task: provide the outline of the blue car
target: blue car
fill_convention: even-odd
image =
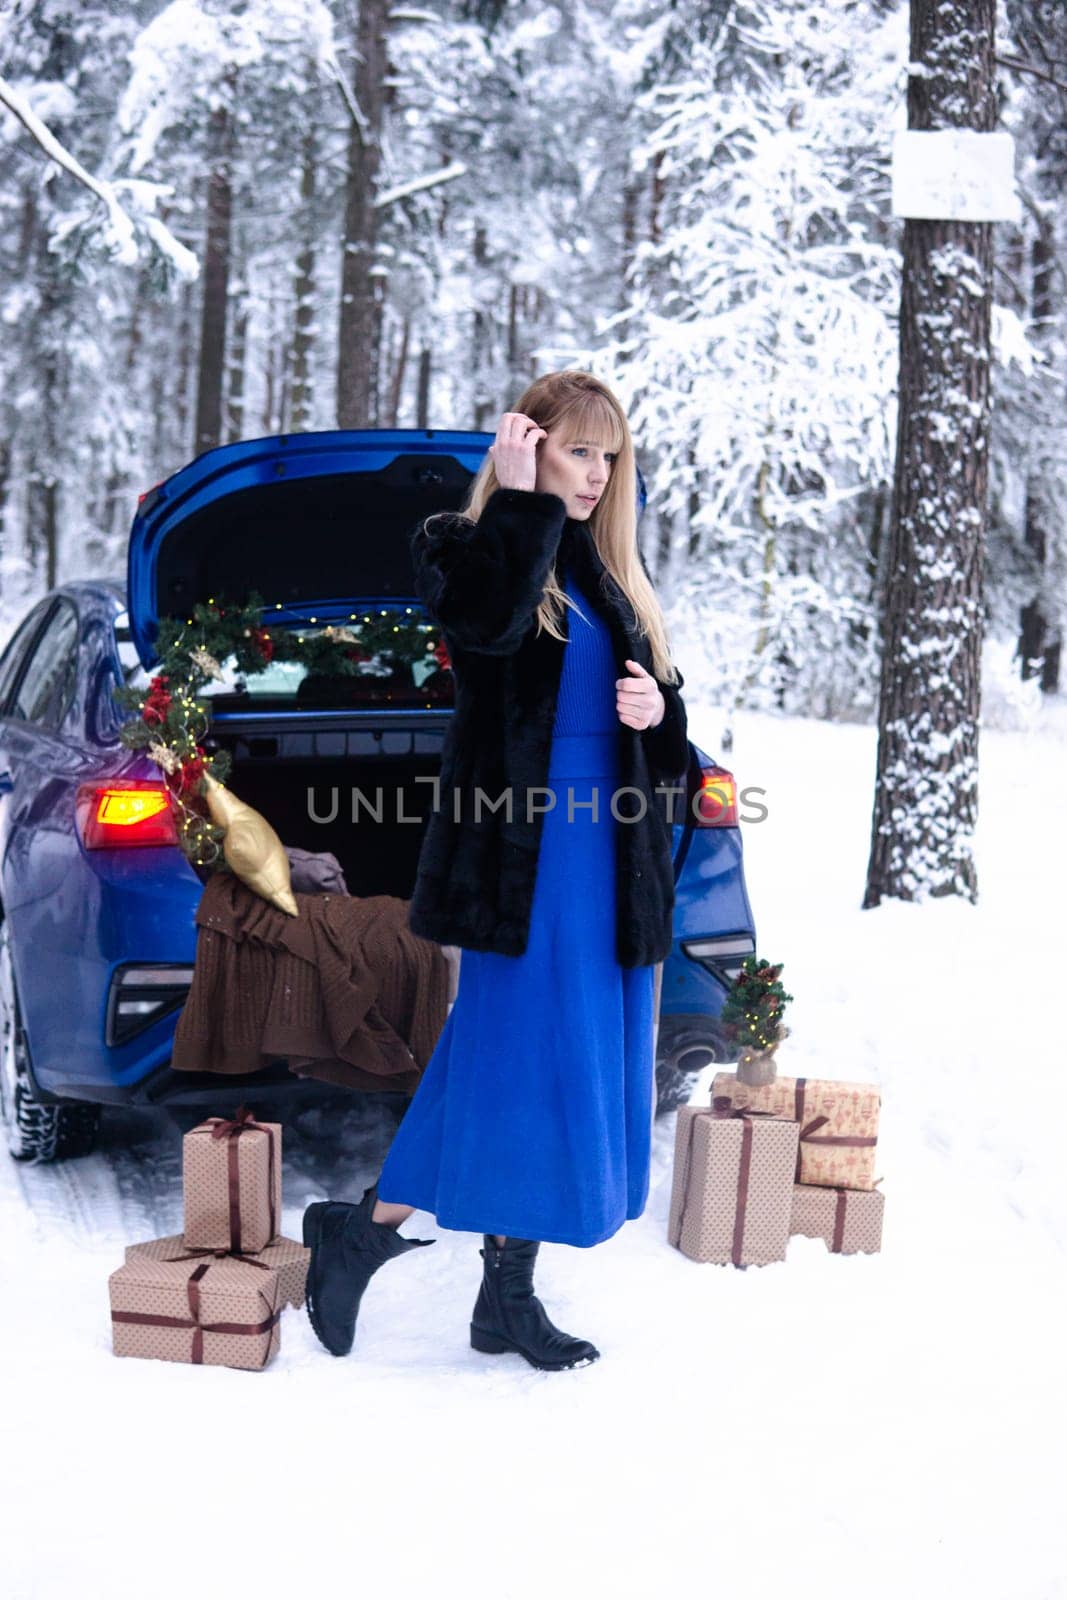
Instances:
[[[415,593],[408,537],[430,512],[458,506],[494,435],[481,432],[389,429],[311,433],[244,441],[208,451],[142,497],[130,534],[126,585],[104,579],[61,585],[33,606],[0,658],[0,1102],[8,1147],[16,1159],[49,1161],[90,1151],[104,1106],[128,1103],[185,1107],[215,1105],[229,1080],[171,1070],[172,1034],[193,974],[201,881],[177,845],[159,769],[120,742],[115,686],[148,682],[159,616],[184,614],[200,599],[260,592],[271,625],[321,626],[397,606],[424,615]],[[211,682],[206,747],[232,755],[231,788],[270,820],[286,845],[336,854],[352,894],[410,897],[433,784],[412,780],[437,774],[451,706],[422,692],[412,670],[386,678],[312,678],[295,662],[277,662],[260,675]],[[725,993],[755,942],[731,775],[691,744],[687,806],[675,823],[676,941],[663,969],[657,1051],[659,1109],[677,1105],[707,1061],[731,1059],[718,1022]],[[373,850],[342,808],[331,825],[329,791],[338,784],[397,797],[419,826],[376,827]],[[241,1083],[241,1094],[315,1093],[280,1061]]]

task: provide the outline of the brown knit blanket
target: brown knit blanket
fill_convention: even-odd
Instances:
[[[178,1071],[247,1074],[283,1057],[294,1072],[362,1090],[394,1090],[413,1094],[447,1017],[449,968],[441,946],[413,934],[407,923],[408,901],[386,895],[363,898],[327,893],[295,895],[300,917],[290,917],[256,894],[231,872],[219,871],[209,877],[195,919],[199,931],[193,981],[175,1033],[171,1065]]]

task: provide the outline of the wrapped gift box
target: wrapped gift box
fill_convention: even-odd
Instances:
[[[823,1238],[831,1251],[840,1253],[879,1252],[881,1248],[884,1206],[884,1194],[879,1190],[831,1189],[824,1187],[795,1184],[789,1234]]]
[[[682,1106],[678,1113],[668,1237],[691,1260],[746,1266],[784,1260],[789,1236],[798,1129],[795,1123],[773,1118],[738,1114],[722,1107]]]
[[[218,1249],[238,1254],[259,1252],[277,1236],[281,1217],[281,1124],[257,1121],[242,1108],[233,1119],[209,1118],[183,1137],[184,1241],[187,1248]]]
[[[278,1276],[280,1292],[279,1304],[298,1308],[304,1304],[310,1250],[294,1240],[279,1236],[252,1257],[236,1257],[231,1259],[251,1259],[275,1270]],[[214,1252],[191,1252],[185,1244],[183,1235],[175,1235],[133,1244],[126,1247],[126,1261],[134,1255],[144,1255],[156,1260],[171,1261],[186,1259],[193,1262]]]
[[[108,1278],[115,1355],[252,1369],[263,1368],[279,1348],[281,1304],[278,1276],[275,1270],[229,1256],[196,1262],[159,1260],[145,1254],[134,1254]]]
[[[868,1191],[873,1190],[880,1103],[878,1086],[822,1079],[780,1078],[758,1088],[744,1084],[732,1073],[717,1073],[712,1084],[712,1098],[726,1098],[735,1109],[752,1109],[797,1122],[799,1129],[797,1183]]]

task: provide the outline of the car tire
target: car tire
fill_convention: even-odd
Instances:
[[[656,1077],[657,1099],[655,1116],[659,1118],[677,1110],[679,1106],[688,1103],[698,1076],[710,1064],[724,1064],[733,1058],[732,1048],[722,1035],[714,1019],[700,1016],[662,1018],[657,1042]]]
[[[7,922],[0,919],[0,1118],[9,1155],[17,1161],[37,1163],[55,1162],[89,1154],[96,1144],[102,1108],[95,1104],[80,1102],[49,1104],[38,1098],[33,1084],[28,1047],[19,1004]]]

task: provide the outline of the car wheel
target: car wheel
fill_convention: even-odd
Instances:
[[[22,1023],[11,954],[8,924],[4,921],[0,923],[0,1114],[8,1151],[15,1160],[31,1162],[52,1162],[88,1154],[95,1145],[100,1121],[100,1106],[85,1103],[49,1104],[37,1098],[29,1071],[28,1045]]]
[[[656,1075],[657,1087],[656,1117],[664,1116],[689,1101],[696,1079],[707,1065],[725,1063],[731,1059],[731,1047],[723,1037],[714,1019],[698,1016],[683,1016],[662,1018],[657,1045]]]

